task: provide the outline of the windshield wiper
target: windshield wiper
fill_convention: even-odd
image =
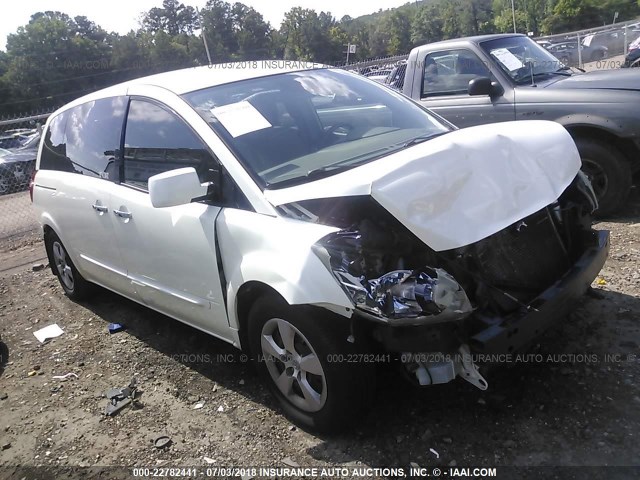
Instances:
[[[539,72],[532,75],[529,73],[522,77],[517,80],[517,84],[523,84],[528,83],[537,78],[542,77],[554,75],[561,76],[565,77],[572,76],[572,73],[568,72],[560,71],[551,71],[547,72]]]
[[[347,164],[343,164],[337,165],[335,164],[325,165],[325,166],[310,170],[305,175],[296,176],[272,183],[267,183],[266,188],[280,188],[300,184],[312,179],[318,179],[348,170],[359,165]]]
[[[444,131],[446,132],[441,132],[433,134],[422,135],[409,140],[402,144],[402,148],[406,148],[423,142],[434,138],[449,132]]]

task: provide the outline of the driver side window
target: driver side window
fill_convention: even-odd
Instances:
[[[209,181],[210,170],[217,170],[218,163],[205,145],[187,124],[177,115],[153,102],[133,99],[130,104],[125,133],[123,182],[146,191],[149,177],[171,170],[186,167],[195,167],[201,182]]]
[[[485,64],[476,54],[469,50],[463,49],[449,50],[428,54],[424,61],[422,98],[438,96],[467,94],[469,81],[479,77],[487,77],[495,80]]]

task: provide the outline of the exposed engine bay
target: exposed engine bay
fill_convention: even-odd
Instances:
[[[593,233],[591,229],[591,212],[597,208],[595,196],[587,179],[581,172],[556,202],[488,237],[469,245],[446,251],[436,252],[419,239],[369,196],[359,196],[301,201],[280,206],[282,213],[293,218],[335,226],[342,229],[323,238],[316,246],[316,252],[328,265],[345,291],[353,301],[359,316],[394,327],[411,326],[430,326],[432,345],[418,344],[415,349],[399,348],[414,351],[459,352],[474,334],[514,311],[536,309],[530,303],[542,292],[562,278],[582,254]],[[451,374],[442,375],[442,369],[452,372],[463,367],[449,361],[447,365],[422,365],[415,374],[421,384],[438,383],[433,378],[449,381]],[[475,377],[474,385],[486,388],[486,380]],[[387,333],[378,335],[381,341],[389,341]],[[434,368],[428,381],[423,372]],[[421,364],[411,360],[413,372]]]
[[[436,252],[422,242],[369,196],[348,197],[302,201],[280,207],[287,216],[334,226],[342,229],[320,240],[319,244],[328,254],[331,269],[359,309],[378,316],[396,320],[420,317],[441,317],[438,321],[462,319],[476,309],[495,314],[505,314],[525,304],[563,275],[582,252],[582,237],[590,231],[591,211],[595,209],[595,198],[581,173],[557,202],[474,244],[443,252]]]

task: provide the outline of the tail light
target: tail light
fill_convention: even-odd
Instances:
[[[31,175],[30,181],[29,184],[29,189],[30,199],[32,203],[33,201],[33,192],[34,190],[35,178],[38,170],[34,169]]]

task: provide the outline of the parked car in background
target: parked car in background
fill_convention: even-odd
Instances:
[[[577,41],[566,41],[554,44],[546,49],[550,52],[564,64],[566,65],[575,66],[579,64],[580,60]],[[580,48],[583,63],[588,62],[597,61],[609,56],[608,48],[601,45],[595,45],[591,46],[582,44]]]
[[[35,169],[36,160],[40,137],[39,131],[35,130],[22,131],[18,134],[12,134],[12,141],[5,143],[18,146],[14,148],[7,148],[0,150],[0,195],[3,195],[27,189],[32,175]]]
[[[583,170],[590,178],[599,200],[599,214],[604,215],[614,212],[625,200],[632,184],[632,176],[640,170],[640,71],[632,70],[595,71],[587,73],[573,72],[549,52],[524,35],[504,34],[472,37],[429,44],[413,49],[409,56],[403,90],[405,94],[460,127],[516,120],[540,119],[553,120],[564,126],[574,138],[582,158]]]
[[[391,72],[391,70],[389,69],[380,69],[378,70],[373,70],[369,72],[364,74],[364,76],[379,83],[385,83],[385,81]]]
[[[47,123],[32,184],[33,204],[42,227],[50,267],[70,299],[90,298],[90,284],[98,284],[246,350],[287,415],[302,426],[327,431],[347,428],[371,406],[376,380],[376,363],[394,363],[400,375],[418,385],[443,384],[460,377],[483,391],[488,385],[470,353],[517,353],[571,311],[603,266],[608,252],[608,232],[591,229],[591,213],[597,204],[573,140],[559,124],[545,121],[513,122],[460,130],[390,88],[338,68],[270,68],[257,62],[255,69],[224,65],[175,71],[127,82],[79,99],[52,114]]]
[[[546,49],[549,49],[554,44],[550,41],[546,40],[536,40],[536,44],[537,43],[541,46]]]
[[[624,53],[625,43],[629,43],[639,37],[640,31],[631,28],[627,28],[626,31],[622,29],[591,34],[585,36],[582,40],[582,44],[587,48],[595,52],[598,47],[604,47],[607,49],[609,56],[619,55]],[[599,58],[594,59],[599,61]]]
[[[395,65],[385,80],[384,84],[386,84],[395,90],[401,91],[405,75],[407,66],[406,61],[402,61]]]
[[[628,54],[625,59],[624,68],[636,67],[640,67],[640,36],[630,44],[628,48]]]

